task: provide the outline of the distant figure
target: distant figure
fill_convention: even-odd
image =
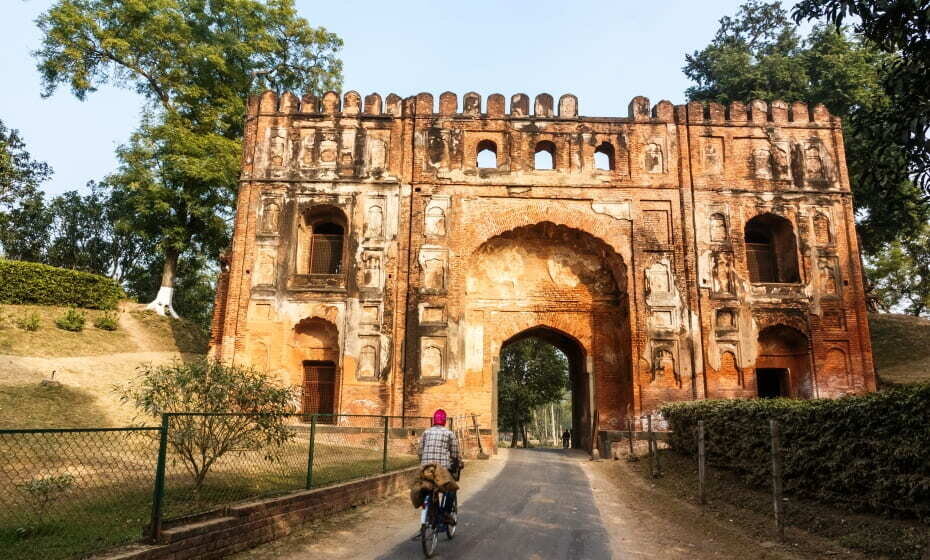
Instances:
[[[570,431],[566,429],[562,434],[562,438],[563,448],[569,448],[570,446],[571,436]]]

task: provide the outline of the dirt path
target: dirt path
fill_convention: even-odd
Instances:
[[[609,537],[615,558],[636,560],[643,559],[731,559],[800,560],[807,557],[798,555],[771,542],[759,542],[745,534],[735,526],[722,523],[709,516],[704,515],[699,508],[670,496],[632,472],[623,461],[588,462],[583,465]]]
[[[152,348],[157,348],[158,344],[132,314],[130,311],[141,306],[138,304],[125,304],[120,307],[119,320],[120,328],[124,330],[132,339],[137,348],[141,349]]]
[[[441,540],[437,558],[456,559],[606,559],[797,559],[801,557],[767,543],[758,543],[730,527],[703,516],[696,508],[665,495],[634,474],[618,470],[616,462],[590,462],[585,454],[552,450],[517,450],[504,450],[489,462],[470,462],[460,500],[461,525],[454,541]],[[332,517],[289,537],[236,557],[263,560],[365,560],[422,558],[418,543],[409,539],[418,529],[418,516],[402,496]]]

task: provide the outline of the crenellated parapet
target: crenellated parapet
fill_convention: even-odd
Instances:
[[[343,116],[436,117],[536,118],[556,120],[569,119],[580,120],[608,118],[635,121],[648,121],[725,124],[753,123],[837,125],[840,118],[831,115],[823,103],[812,106],[800,101],[790,103],[780,100],[768,102],[756,99],[748,103],[734,101],[727,105],[714,102],[693,101],[681,106],[685,112],[679,113],[671,102],[663,100],[652,106],[648,97],[636,96],[629,102],[627,116],[581,116],[577,97],[568,92],[557,99],[547,93],[540,93],[532,101],[526,93],[517,93],[510,96],[509,109],[504,94],[493,93],[485,99],[477,92],[468,92],[462,96],[461,105],[457,93],[447,91],[436,97],[427,91],[405,98],[392,93],[383,98],[376,92],[363,97],[353,90],[341,95],[331,90],[320,97],[309,94],[299,97],[289,91],[279,95],[269,90],[253,98],[250,104],[250,113],[268,115],[339,115]]]

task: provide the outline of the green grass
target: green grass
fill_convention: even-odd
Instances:
[[[112,311],[81,309],[86,318],[86,324],[80,332],[70,332],[57,327],[55,321],[68,312],[70,308],[32,305],[1,305],[0,310],[0,354],[19,356],[44,357],[62,357],[93,356],[131,352],[177,352],[201,354],[207,353],[208,335],[201,327],[187,320],[162,317],[150,311],[127,311],[115,313],[116,318],[122,313],[130,313],[143,327],[147,336],[144,348],[126,329],[106,330],[94,327],[94,323],[115,315]],[[27,331],[16,327],[16,319],[34,313],[39,317],[39,330]]]
[[[157,349],[168,349],[185,353],[206,354],[209,341],[209,333],[196,324],[183,318],[177,319],[161,316],[151,311],[134,311],[129,312],[146,330],[149,336],[157,345]]]
[[[26,385],[0,385],[0,426],[4,429],[47,428],[63,426],[86,426],[90,422],[96,427],[103,427],[101,420],[107,417],[104,411],[98,406],[96,397],[89,392],[65,386],[43,386],[37,383]]]
[[[930,381],[930,320],[905,315],[891,314],[870,314],[869,319],[875,365],[880,380],[885,383],[902,384]]]
[[[91,553],[133,542],[141,538],[141,528],[150,521],[152,492],[148,489],[109,487],[92,497],[69,502],[66,507],[59,507],[41,523],[28,511],[8,511],[0,517],[0,547],[4,558],[23,560],[60,560],[83,557]]]
[[[61,560],[78,557],[139,540],[150,515],[157,443],[150,432],[94,432],[80,434],[0,435],[0,454],[4,459],[0,469],[0,557],[27,560]],[[234,503],[285,494],[305,489],[307,480],[308,442],[304,434],[291,441],[273,462],[266,459],[263,451],[227,453],[215,463],[202,487],[195,490],[191,477],[177,457],[169,453],[166,476],[165,519],[169,520],[212,511]],[[352,445],[318,442],[315,449],[313,487],[319,487],[381,473],[383,456],[381,449],[357,446],[374,442],[365,440]],[[50,515],[40,521],[21,486],[30,480],[60,473],[71,473],[75,482],[49,509]],[[388,458],[388,470],[400,469],[417,464],[415,455],[392,453]]]

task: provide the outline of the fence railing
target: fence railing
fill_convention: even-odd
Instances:
[[[481,415],[474,414],[450,416],[448,427],[455,433],[460,445],[460,451],[464,457],[476,457],[487,452],[481,440],[480,422],[479,419]]]
[[[429,418],[355,415],[280,415],[183,413],[163,415],[160,427],[78,429],[0,430],[0,549],[5,557],[27,560],[52,560],[78,557],[138,540],[142,535],[157,539],[163,527],[194,516],[214,514],[234,503],[318,487],[408,467],[417,463],[419,434],[430,425]]]

